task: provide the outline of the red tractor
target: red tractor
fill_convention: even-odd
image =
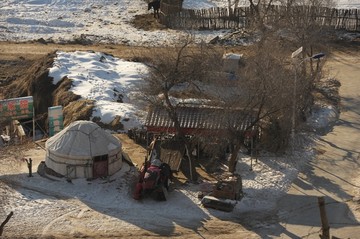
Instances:
[[[136,185],[135,190],[133,197],[134,199],[139,200],[146,195],[156,194],[157,199],[162,201],[166,200],[169,187],[169,183],[172,178],[172,174],[171,169],[169,165],[160,161],[160,160],[155,158],[153,160],[145,162],[140,171],[140,174],[138,182]]]

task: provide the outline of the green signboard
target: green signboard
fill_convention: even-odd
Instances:
[[[0,120],[11,120],[20,119],[33,118],[33,99],[32,95],[27,97],[15,98],[10,99],[0,100]]]
[[[62,106],[54,106],[48,108],[48,112],[49,128],[49,136],[52,136],[59,132],[63,129],[63,111]]]

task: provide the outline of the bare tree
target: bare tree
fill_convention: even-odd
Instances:
[[[330,10],[329,8],[334,7],[334,2],[331,0],[248,0],[251,11],[250,21],[255,29],[262,32],[264,37],[268,37],[271,34],[276,34],[277,36],[290,41],[295,45],[304,47],[304,52],[310,56],[313,52],[311,51],[322,45],[322,44],[326,38],[323,37],[327,29],[326,24],[326,20],[324,17],[324,12]]]
[[[255,28],[258,29],[263,30],[266,24],[266,18],[270,12],[272,4],[273,4],[274,0],[248,0],[250,7],[250,14],[251,12],[250,19],[250,25]]]
[[[187,142],[177,114],[178,101],[173,98],[195,98],[208,100],[207,104],[223,109],[224,122],[228,122],[225,135],[218,135],[218,137],[230,142],[234,147],[229,166],[230,171],[234,172],[235,160],[239,152],[245,145],[245,131],[251,131],[260,125],[270,138],[271,145],[276,149],[286,146],[291,128],[291,114],[294,100],[300,102],[307,97],[309,92],[302,90],[293,96],[294,82],[294,75],[293,68],[290,63],[290,55],[285,58],[283,46],[270,37],[266,38],[259,44],[254,47],[251,55],[247,56],[244,66],[239,68],[236,74],[239,80],[231,81],[227,74],[222,74],[222,59],[223,49],[217,50],[206,45],[194,46],[192,37],[188,36],[180,46],[173,48],[171,52],[166,48],[163,52],[160,48],[152,54],[151,60],[147,62],[150,72],[145,78],[146,86],[142,90],[147,101],[153,106],[161,107],[167,111],[170,118],[174,123],[176,132],[176,137]],[[234,112],[242,112],[235,115]],[[242,125],[245,127],[237,127]]]
[[[253,56],[246,60],[246,67],[239,72],[241,79],[231,90],[239,93],[225,94],[218,94],[225,96],[218,103],[229,110],[242,109],[244,117],[238,120],[239,124],[248,119],[247,115],[251,115],[251,123],[247,125],[245,131],[256,125],[266,121],[269,134],[273,131],[272,138],[274,148],[278,149],[287,145],[290,131],[292,126],[292,120],[298,121],[301,116],[305,118],[306,112],[309,112],[313,104],[313,98],[314,84],[321,75],[322,62],[317,59],[315,63],[312,57],[316,51],[324,51],[323,42],[327,33],[327,27],[322,25],[319,17],[323,6],[330,6],[331,1],[322,0],[298,1],[248,0],[252,14],[250,22],[262,35]],[[229,165],[230,171],[234,171],[235,160],[239,151],[244,145],[244,129],[240,130],[229,126],[227,138],[234,144],[234,150]],[[297,62],[291,63],[290,58],[291,53],[302,45],[304,53]],[[292,110],[295,110],[295,117],[292,117]],[[274,2],[281,6],[273,6]],[[296,93],[292,90],[296,88]]]
[[[174,47],[172,52],[164,52],[159,49],[152,55],[151,60],[147,64],[151,71],[146,78],[146,87],[142,90],[147,101],[153,106],[161,107],[167,111],[170,118],[174,123],[176,132],[176,137],[185,140],[184,134],[176,110],[179,103],[172,98],[195,98],[208,100],[207,104],[223,109],[222,114],[223,122],[226,126],[225,135],[213,135],[232,144],[234,149],[229,165],[230,172],[234,170],[235,160],[239,150],[245,146],[245,131],[251,131],[260,125],[268,125],[263,129],[268,128],[270,124],[276,124],[278,127],[272,137],[279,136],[279,130],[283,136],[273,143],[277,148],[285,145],[290,131],[291,119],[291,110],[293,99],[292,90],[294,86],[293,76],[288,58],[284,58],[279,45],[277,46],[269,39],[254,47],[252,55],[247,57],[244,66],[239,68],[236,74],[239,80],[230,80],[228,74],[223,74],[223,65],[222,61],[223,49],[218,50],[202,45],[194,47],[192,39],[189,35],[179,47]]]
[[[231,8],[237,8],[239,4],[239,0],[228,0],[228,7]]]
[[[290,118],[291,107],[293,101],[292,90],[294,82],[291,77],[291,71],[289,68],[288,60],[283,58],[276,47],[272,42],[266,42],[253,49],[253,55],[246,59],[245,67],[239,69],[238,73],[241,77],[231,86],[231,91],[221,94],[225,97],[220,98],[219,104],[225,109],[232,110],[242,109],[242,116],[238,118],[238,125],[244,125],[245,128],[234,127],[233,125],[229,125],[226,138],[234,145],[234,150],[230,159],[229,166],[229,171],[234,172],[235,161],[240,150],[245,144],[246,131],[252,131],[259,126],[267,125],[263,128],[269,128],[270,124],[277,122],[280,128],[273,136],[280,134],[279,130],[284,131],[284,136],[277,142],[271,142],[279,147],[286,143],[291,123]],[[231,113],[228,117],[234,117]]]
[[[239,3],[239,0],[228,0],[228,7],[231,14],[235,12],[233,11],[238,7]]]
[[[187,98],[195,96],[198,98],[207,98],[206,94],[199,85],[206,83],[209,77],[209,62],[215,62],[214,58],[218,57],[218,52],[214,49],[210,49],[209,46],[202,45],[198,46],[194,46],[193,36],[189,35],[182,39],[182,44],[173,48],[171,52],[167,49],[161,50],[157,49],[157,52],[153,52],[151,62],[146,63],[150,70],[149,75],[145,76],[146,86],[141,90],[146,93],[143,96],[151,105],[161,107],[167,111],[171,119],[174,123],[176,132],[176,137],[180,138],[184,136],[177,116],[176,109],[178,103],[172,99],[177,98]]]
[[[310,112],[313,105],[313,93],[315,84],[322,75],[322,71],[323,61],[315,60],[310,57],[319,52],[327,52],[326,44],[330,32],[323,14],[331,9],[328,8],[335,6],[333,0],[275,0],[248,0],[253,13],[251,21],[255,23],[256,30],[261,32],[261,40],[257,43],[261,46],[266,46],[265,42],[271,42],[275,45],[280,45],[283,53],[283,58],[289,59],[291,53],[300,47],[304,48],[298,60],[293,62],[292,75],[298,78],[298,98],[297,102],[296,115],[302,115],[303,117]]]
[[[326,44],[330,31],[324,22],[323,15],[324,11],[328,11],[329,7],[333,6],[333,2],[329,0],[305,0],[303,1],[288,1],[287,11],[283,18],[279,23],[278,27],[287,36],[282,38],[289,49],[294,50],[301,46],[303,51],[298,61],[294,63],[293,71],[301,83],[297,85],[300,95],[297,100],[298,106],[297,111],[298,109],[297,115],[303,115],[303,117],[310,112],[314,102],[313,96],[315,83],[322,77],[322,71],[323,61],[316,60],[315,63],[311,56],[320,52],[327,52]]]
[[[189,35],[182,39],[180,45],[172,48],[161,49],[157,49],[151,53],[151,59],[145,63],[149,67],[149,72],[144,78],[146,83],[141,91],[143,92],[142,98],[146,101],[153,107],[159,107],[167,112],[169,117],[174,124],[175,132],[175,140],[181,141],[190,149],[190,145],[181,126],[177,111],[180,99],[192,98],[203,99],[208,99],[207,93],[203,90],[203,86],[206,85],[209,78],[211,68],[210,64],[217,61],[213,59],[219,59],[219,54],[217,50],[203,44],[197,45],[194,44],[193,36]],[[194,168],[190,171],[195,172]],[[194,167],[194,163],[190,164]]]

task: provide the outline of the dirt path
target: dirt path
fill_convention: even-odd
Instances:
[[[327,216],[330,226],[330,235],[342,238],[359,238],[360,230],[360,201],[353,201],[354,196],[360,196],[360,179],[359,172],[360,166],[359,149],[360,135],[360,95],[359,91],[360,87],[360,52],[336,51],[329,58],[327,64],[331,75],[335,76],[342,84],[340,89],[341,101],[341,111],[340,118],[332,130],[327,134],[319,138],[317,143],[318,151],[323,153],[318,155],[316,159],[306,165],[303,171],[293,183],[287,195],[281,199],[278,205],[278,225],[267,233],[274,238],[317,238],[321,231],[321,223],[317,197],[325,196]]]
[[[150,48],[142,47],[132,47],[120,45],[87,45],[65,44],[43,44],[34,42],[22,43],[0,42],[0,60],[18,60],[20,56],[26,59],[36,59],[56,50],[65,51],[86,50],[106,52],[115,56],[127,58],[128,57],[139,56],[140,52],[143,52]]]

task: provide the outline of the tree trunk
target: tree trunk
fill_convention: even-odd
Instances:
[[[229,172],[234,173],[236,165],[236,162],[237,156],[240,150],[241,146],[240,142],[239,144],[238,142],[235,146],[234,150],[231,155],[229,162]]]
[[[6,218],[4,222],[0,225],[0,237],[1,235],[2,237],[3,229],[6,224],[10,219],[13,215],[13,212],[10,212],[10,213]]]

